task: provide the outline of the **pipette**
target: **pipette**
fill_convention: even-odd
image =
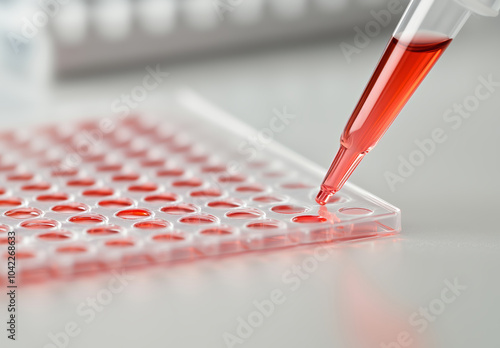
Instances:
[[[500,9],[500,0],[412,0],[405,12],[396,29],[341,136],[341,146],[328,171],[315,200],[320,204],[326,204],[331,196],[340,190],[365,155],[377,144],[421,82],[463,26],[472,13],[487,16],[497,16]]]

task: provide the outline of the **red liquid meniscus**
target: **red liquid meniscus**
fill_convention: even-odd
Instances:
[[[391,39],[382,57],[353,113],[346,126],[341,138],[341,146],[325,177],[316,201],[321,204],[325,204],[329,197],[341,188],[365,155],[374,147],[392,123],[418,86],[451,42],[450,38],[444,36],[421,34],[414,37],[409,43],[401,42],[395,37]]]

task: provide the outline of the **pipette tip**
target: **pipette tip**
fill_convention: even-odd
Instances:
[[[325,191],[324,189],[320,189],[320,190],[316,198],[316,202],[321,205],[325,205],[330,197],[336,192],[330,191]]]

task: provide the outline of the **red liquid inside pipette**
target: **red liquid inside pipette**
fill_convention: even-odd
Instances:
[[[403,42],[396,38],[392,38],[387,47],[363,94],[345,128],[341,138],[341,146],[327,173],[316,199],[319,204],[325,204],[331,195],[339,191],[361,160],[377,143],[392,123],[418,86],[451,42],[451,38],[435,35],[422,34],[413,37],[409,43]]]

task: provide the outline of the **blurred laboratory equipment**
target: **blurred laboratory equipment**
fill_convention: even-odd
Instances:
[[[160,60],[162,61],[198,57],[204,54],[220,54],[235,50],[274,45],[320,37],[326,37],[343,32],[351,32],[356,25],[362,25],[374,16],[369,12],[386,8],[389,2],[399,2],[404,6],[408,1],[388,0],[80,0],[64,1],[60,0],[59,7],[51,22],[57,73],[61,75],[81,74],[91,71],[128,67]]]

